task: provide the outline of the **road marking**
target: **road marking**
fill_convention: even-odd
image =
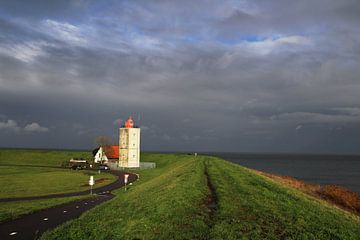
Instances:
[[[87,203],[86,201],[85,205],[89,204]]]
[[[76,206],[76,208],[79,208],[79,206]]]
[[[42,219],[45,221],[46,221],[49,219],[47,218]]]
[[[12,236],[18,234],[16,233],[18,232],[13,232],[8,235]]]
[[[68,211],[64,210],[63,213],[66,213]]]
[[[93,203],[94,203],[94,201],[90,201]]]

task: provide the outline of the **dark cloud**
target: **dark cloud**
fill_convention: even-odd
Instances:
[[[0,12],[5,15],[19,17],[24,17],[27,19],[40,19],[52,17],[60,18],[67,17],[72,17],[76,16],[80,12],[84,12],[90,4],[92,4],[97,1],[87,0],[72,0],[68,1],[56,0],[51,1],[41,0],[33,0],[29,1],[23,0],[18,0],[12,1],[0,0],[1,8]]]
[[[360,153],[354,142],[360,131],[360,85],[358,77],[360,73],[360,37],[357,1],[306,1],[290,4],[286,1],[225,1],[221,4],[217,1],[120,1],[91,2],[83,1],[46,3],[34,1],[24,3],[12,1],[4,5],[0,14],[0,146],[76,148],[91,148],[97,135],[109,135],[117,139],[119,121],[132,114],[143,130],[143,146],[145,150],[218,151],[272,151]]]

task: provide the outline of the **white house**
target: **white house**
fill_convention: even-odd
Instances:
[[[115,145],[113,146],[107,146],[98,148],[93,151],[94,158],[94,162],[97,163],[105,163],[105,164],[112,160],[114,160],[118,161],[119,159],[119,146]]]
[[[102,148],[103,147],[101,147],[96,149],[92,152],[94,153],[95,151],[94,158],[94,162],[97,163],[103,163],[101,162],[105,163],[109,160],[108,159]]]

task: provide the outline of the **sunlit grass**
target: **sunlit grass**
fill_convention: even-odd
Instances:
[[[122,189],[117,190],[117,197],[110,202],[100,206],[90,211],[77,220],[68,223],[45,235],[43,239],[194,239],[356,239],[360,234],[360,223],[359,218],[327,204],[290,187],[284,186],[247,169],[213,157],[196,157],[184,155],[156,154],[145,154],[144,159],[157,163],[158,169],[140,170],[140,181],[133,185],[127,193]],[[215,187],[218,200],[217,210],[211,219],[206,204],[209,194],[205,174],[206,166],[212,182]]]
[[[72,157],[77,156],[91,156],[86,152],[62,151],[40,150],[8,150],[0,149],[0,198],[26,197],[83,191],[89,190],[88,182],[89,175],[93,175],[96,180],[101,179],[105,180],[95,184],[95,188],[111,183],[117,178],[114,175],[102,172],[101,174],[91,171],[78,171],[67,169],[49,168],[53,166],[60,166],[62,162],[67,161]],[[21,215],[29,213],[54,206],[86,197],[72,197],[53,199],[49,199],[30,201],[2,202],[0,205],[0,221],[13,219]],[[50,166],[48,167],[38,167],[40,166]]]
[[[117,196],[108,202],[100,205],[82,215],[79,219],[68,222],[44,235],[42,239],[357,239],[360,234],[360,219],[356,216],[334,207],[314,197],[309,196],[293,188],[275,181],[246,168],[213,157],[172,154],[148,154],[144,153],[141,161],[156,162],[158,168],[142,170],[134,169],[130,170],[140,174],[140,180],[136,182],[125,192],[123,188],[112,192]],[[27,177],[27,169],[7,168],[2,176],[20,175],[19,179],[43,178],[43,174],[58,174],[56,170],[47,172],[46,168],[33,168]],[[206,203],[209,196],[209,192],[205,172],[206,168],[217,194],[218,206],[211,218]],[[58,204],[63,200],[59,198],[59,202],[47,200],[40,204],[41,201],[24,203],[20,209],[35,209],[42,204],[47,207],[53,204]],[[59,164],[71,153],[66,153],[50,164]],[[27,158],[29,162],[43,166],[42,161]],[[2,216],[10,216],[5,211]],[[71,200],[65,198],[63,202]],[[14,204],[14,211],[18,205]]]
[[[211,238],[217,239],[221,238],[226,239],[357,239],[360,235],[360,222],[359,218],[351,214],[331,206],[318,199],[307,195],[297,190],[273,181],[240,166],[221,160],[214,158],[208,158],[209,173],[212,179],[219,197],[219,210],[215,219],[215,226],[211,233]]]
[[[76,151],[44,150],[39,150],[17,149],[0,149],[0,164],[21,165],[30,165],[53,166],[60,166],[63,162],[68,161],[73,157],[79,157],[87,159],[92,159],[92,155],[91,151]]]
[[[203,174],[204,170],[204,166],[202,162],[195,158],[182,155],[158,154],[144,154],[143,159],[147,161],[153,161],[157,163],[157,169],[140,170],[140,180],[137,182],[126,192],[122,189],[117,190],[117,197],[109,202],[97,207],[85,214],[77,220],[68,223],[52,232],[46,234],[43,239],[204,239],[210,233],[206,222],[208,214],[204,202],[207,192],[206,180]]]
[[[36,167],[24,167],[4,166],[0,166],[0,198],[22,197],[47,195],[52,194],[73,192],[84,191],[89,189],[88,183],[89,179],[89,175],[93,175],[95,179],[105,179],[93,187],[99,187],[108,184],[117,179],[114,175],[102,172],[101,175],[94,171],[90,172],[85,170],[79,171],[67,169],[44,168]]]

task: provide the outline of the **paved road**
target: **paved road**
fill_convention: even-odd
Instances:
[[[15,239],[31,239],[31,240],[39,238],[45,231],[53,228],[69,220],[77,218],[84,212],[94,207],[99,204],[109,200],[115,196],[111,194],[111,191],[124,186],[124,173],[117,171],[109,171],[118,176],[118,180],[106,186],[100,188],[96,190],[97,196],[93,198],[72,202],[36,212],[32,214],[26,215],[18,219],[0,224],[0,240]],[[130,173],[129,182],[133,182],[137,179],[137,175]],[[86,194],[90,194],[88,190]],[[81,191],[79,195],[83,195]]]

